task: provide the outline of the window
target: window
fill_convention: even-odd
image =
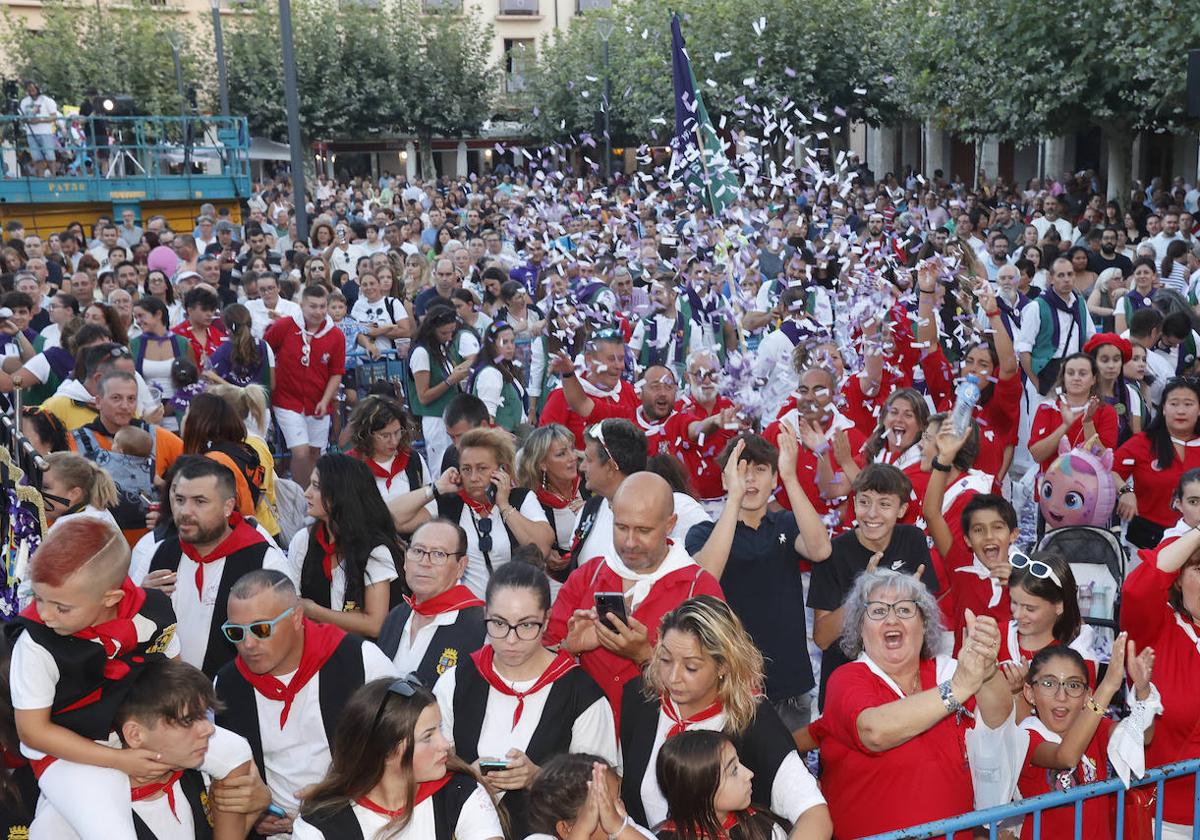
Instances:
[[[500,4],[500,15],[538,15],[538,0],[499,0]]]
[[[462,0],[422,0],[423,4],[423,8],[426,13],[438,13],[447,12],[455,14],[462,14],[463,6]]]
[[[611,8],[611,0],[576,0],[576,14],[583,14],[590,11],[607,9]]]
[[[535,65],[535,39],[504,39],[505,89],[507,93],[519,93],[525,89],[527,77]]]

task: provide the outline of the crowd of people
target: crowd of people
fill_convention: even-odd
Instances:
[[[319,179],[306,201],[312,229],[300,237],[288,181],[262,183],[242,209],[207,207],[185,227],[132,212],[50,232],[8,222],[0,255],[0,387],[46,467],[36,482],[49,530],[22,570],[4,637],[0,828],[34,840],[234,837],[596,840],[850,840],[1200,756],[1200,658],[1200,232],[1196,188],[1175,178],[1106,202],[1093,172],[1019,186],[980,174],[973,186],[937,173],[875,176],[850,157],[833,173],[806,172],[761,197],[749,188],[718,218],[686,191],[654,191],[636,177],[608,182],[511,171],[459,180]],[[1129,555],[1119,599],[1085,601],[1073,558],[1037,545],[1063,521],[1039,496],[1075,511],[1092,503],[1086,482],[1065,491],[1042,480],[1065,452],[1094,447],[1118,498],[1110,528]],[[1126,798],[1126,824],[1146,831],[1161,807],[1163,838],[1194,836],[1191,777],[1167,783],[1160,802]],[[1116,837],[1111,796],[1083,803],[1083,837]],[[1041,815],[1041,836],[1071,837],[1076,811],[1067,805]],[[1001,827],[1009,838],[1034,832],[1019,821]]]

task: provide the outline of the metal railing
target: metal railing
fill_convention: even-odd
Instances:
[[[0,424],[3,428],[1,440],[8,448],[12,459],[24,473],[28,484],[40,490],[42,486],[42,478],[48,465],[29,439],[21,432],[22,404],[22,397],[20,389],[14,389],[8,397],[12,406],[12,415],[0,415]]]
[[[134,178],[154,180],[212,175],[247,179],[250,174],[248,126],[245,117],[199,116],[146,116],[128,117],[106,116],[62,116],[55,125],[59,177],[96,182],[115,179]],[[4,178],[40,178],[43,164],[25,161],[31,143],[25,129],[27,121],[17,116],[0,116],[0,157],[4,161]]]
[[[944,838],[951,840],[956,832],[983,827],[987,829],[989,840],[997,840],[1002,830],[1000,823],[1033,815],[1033,832],[1031,837],[1022,836],[1021,840],[1042,840],[1041,814],[1051,809],[1074,804],[1074,839],[1084,840],[1082,827],[1083,805],[1086,801],[1116,793],[1115,840],[1123,840],[1126,805],[1126,790],[1120,779],[1115,778],[1074,788],[1068,791],[1052,793],[950,818],[873,836],[864,840],[922,840],[926,838]],[[1154,840],[1162,840],[1164,782],[1191,775],[1195,783],[1200,770],[1200,759],[1191,759],[1148,770],[1143,778],[1131,780],[1131,787],[1155,786]],[[1192,839],[1200,840],[1200,784],[1197,784],[1193,812]],[[1059,836],[1046,840],[1066,840]]]

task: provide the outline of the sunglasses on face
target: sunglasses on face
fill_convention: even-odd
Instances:
[[[227,622],[221,626],[222,634],[232,643],[237,644],[245,640],[247,634],[253,635],[256,639],[263,640],[270,639],[273,635],[278,624],[294,612],[295,607],[290,607],[274,619],[269,621],[261,621],[248,624],[239,624]]]

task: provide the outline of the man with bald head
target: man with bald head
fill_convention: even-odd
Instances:
[[[703,594],[723,597],[719,583],[685,552],[682,541],[668,539],[677,522],[673,490],[663,478],[650,472],[637,472],[624,479],[612,497],[612,544],[605,554],[580,560],[555,601],[546,638],[549,645],[560,641],[563,649],[578,657],[583,668],[597,681],[609,700],[619,722],[622,687],[641,673],[641,668],[650,659],[661,618],[689,598]],[[598,616],[595,599],[599,592],[623,597],[625,618],[611,612]]]

